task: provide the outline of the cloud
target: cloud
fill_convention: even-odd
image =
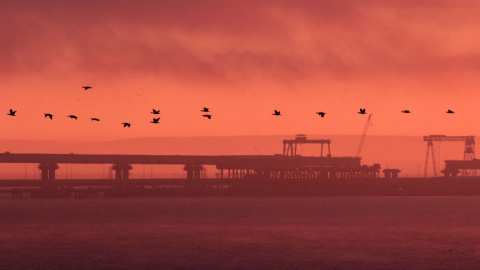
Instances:
[[[478,70],[479,62],[477,33],[480,27],[476,19],[478,8],[466,1],[436,1],[434,6],[428,1],[292,1],[177,1],[3,1],[0,5],[0,34],[7,42],[0,44],[0,70],[4,76],[22,76],[26,74],[95,74],[115,78],[138,74],[180,80],[209,83],[258,79],[283,81],[311,79],[319,76],[345,80],[378,74],[377,76],[421,78],[463,72],[469,73]]]

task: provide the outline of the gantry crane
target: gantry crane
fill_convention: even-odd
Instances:
[[[435,178],[437,176],[436,169],[436,164],[433,145],[434,141],[438,142],[445,141],[465,141],[464,154],[464,160],[471,160],[475,159],[475,141],[474,136],[457,136],[435,135],[430,135],[426,136],[423,136],[424,141],[427,141],[427,147],[425,165],[424,177],[427,177],[428,162],[429,154],[431,151],[433,170]]]
[[[328,150],[327,157],[331,157],[330,149],[330,145],[331,141],[329,140],[308,140],[305,134],[297,134],[294,140],[284,140],[283,143],[283,155],[286,156],[297,156],[297,148],[298,144],[321,144],[321,148],[320,157],[323,157],[323,145],[326,144],[328,148]]]
[[[366,134],[370,125],[371,119],[371,118],[373,114],[370,114],[368,117],[367,121],[365,125],[364,129],[360,142],[357,152],[356,157],[360,157],[360,156],[363,146],[365,140]]]

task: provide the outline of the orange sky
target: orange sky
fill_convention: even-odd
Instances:
[[[269,1],[46,1],[1,1],[0,6],[0,75],[2,83],[0,93],[0,122],[3,128],[0,139],[41,139],[96,140],[164,136],[256,135],[281,134],[361,134],[367,116],[357,114],[358,108],[365,107],[368,113],[374,113],[369,135],[425,135],[429,134],[470,135],[480,134],[480,128],[475,121],[480,112],[477,102],[480,98],[478,72],[480,68],[480,7],[476,1],[424,1],[412,0],[390,1],[316,1],[273,0]],[[160,125],[150,124],[152,107],[162,110]],[[205,106],[212,109],[213,120],[203,119],[200,109]],[[5,115],[11,107],[18,111],[16,118]],[[45,112],[55,114],[53,122],[43,118]],[[274,109],[280,110],[284,116],[275,117],[271,115]],[[328,112],[324,119],[318,118],[317,111]],[[132,122],[132,128],[123,128],[121,122]],[[69,114],[78,115],[78,121],[67,118]],[[101,122],[90,122],[89,117],[101,118]],[[403,109],[412,110],[410,115],[400,114]],[[454,115],[444,114],[447,109],[457,111]],[[84,92],[83,85],[90,85],[94,88]]]

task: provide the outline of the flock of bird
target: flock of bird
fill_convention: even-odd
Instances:
[[[209,108],[205,107],[200,111],[203,112],[202,116],[206,118],[210,119],[213,117],[211,116]],[[160,117],[154,117],[150,123],[155,124],[159,124]],[[16,116],[16,110],[10,109],[7,115],[12,116]],[[49,113],[44,113],[45,118],[50,118],[48,119],[53,120],[53,114]],[[357,113],[360,114],[366,114],[366,109],[361,107]],[[274,113],[272,115],[276,116],[280,116],[282,115],[280,111],[274,109]],[[160,110],[158,110],[152,109],[151,114],[158,115],[160,114]],[[126,122],[122,122],[123,127],[131,127],[131,123]],[[72,119],[78,120],[78,118],[75,114],[66,116]],[[316,112],[316,114],[317,114],[323,118],[326,114],[325,112]],[[81,87],[85,90],[91,89],[94,87],[88,86]],[[455,112],[449,109],[445,112],[448,114],[452,114]],[[409,114],[411,112],[408,110],[404,110],[400,112],[403,113]],[[100,119],[98,118],[90,118],[91,121],[100,121]]]
[[[356,113],[361,114],[366,114],[366,109],[364,108],[360,108],[358,112]],[[280,116],[281,114],[281,112],[276,110],[273,111],[275,112],[271,115]],[[324,117],[326,113],[324,112],[316,112],[316,114],[317,114],[323,118]],[[448,114],[452,114],[455,112],[449,109],[445,112]],[[400,112],[402,113],[406,113],[407,114],[412,113],[408,110],[404,110]]]

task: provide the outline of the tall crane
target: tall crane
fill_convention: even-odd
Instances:
[[[366,135],[367,132],[370,125],[371,119],[371,118],[373,114],[370,114],[368,117],[367,121],[365,125],[364,129],[360,142],[357,152],[356,157],[360,157],[360,156],[365,139]]]

